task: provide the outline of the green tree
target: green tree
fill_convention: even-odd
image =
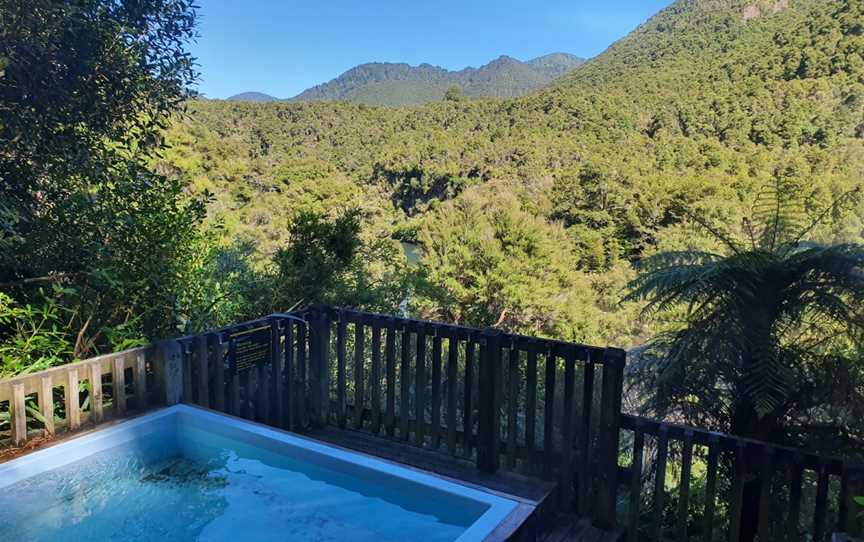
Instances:
[[[466,99],[464,91],[459,85],[454,85],[449,87],[446,91],[444,95],[444,100],[452,102],[464,101]]]
[[[639,262],[640,275],[630,283],[629,299],[646,301],[644,316],[671,315],[683,318],[683,324],[656,336],[641,357],[649,377],[644,386],[650,396],[649,407],[660,415],[673,413],[680,419],[743,436],[787,444],[819,444],[813,437],[828,431],[835,437],[831,444],[834,452],[842,439],[853,446],[864,434],[860,425],[864,364],[858,355],[864,333],[861,309],[864,295],[864,246],[857,244],[823,245],[805,241],[816,223],[806,224],[799,197],[799,187],[779,177],[762,193],[755,206],[752,221],[745,221],[741,239],[692,214],[693,219],[702,224],[726,249],[722,252],[691,250],[658,253]],[[859,199],[856,191],[842,198],[819,218],[835,211],[849,199]]]
[[[441,205],[424,225],[419,237],[423,251],[423,286],[415,303],[424,316],[471,326],[495,326],[506,330],[541,336],[549,336],[581,341],[597,341],[599,311],[593,303],[588,277],[574,269],[570,241],[561,227],[528,213],[514,194],[502,190],[470,189],[456,199]]]
[[[174,332],[176,303],[204,211],[204,200],[189,200],[184,182],[152,173],[146,159],[162,147],[161,132],[167,120],[187,98],[196,76],[193,60],[184,47],[194,35],[196,17],[192,0],[112,1],[0,0],[0,183],[0,286],[25,306],[42,295],[36,289],[42,282],[63,284],[50,294],[68,313],[64,324],[75,338],[74,356],[123,345],[132,340]],[[13,327],[0,325],[0,341],[14,332]]]

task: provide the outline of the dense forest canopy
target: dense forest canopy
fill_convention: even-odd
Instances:
[[[420,314],[599,343],[637,344],[653,331],[635,322],[633,308],[618,302],[632,263],[656,251],[710,243],[677,208],[683,205],[737,228],[748,214],[761,187],[778,177],[796,179],[807,211],[812,217],[861,180],[864,169],[864,14],[861,2],[836,0],[762,1],[694,0],[677,2],[548,89],[513,100],[470,99],[394,109],[342,103],[228,103],[196,99],[165,133],[171,147],[157,165],[164,171],[189,178],[194,191],[215,193],[209,217],[222,225],[223,242],[249,246],[260,269],[270,265],[269,258],[288,241],[291,218],[307,209],[334,215],[359,204],[365,239],[420,242],[422,286],[413,290],[414,307]],[[560,266],[567,274],[545,285],[558,291],[535,305],[519,277],[491,262],[481,276],[465,275],[453,261],[455,251],[472,251],[459,259],[483,258],[492,242],[501,256],[544,274]],[[832,215],[811,233],[815,241],[859,241],[864,231],[864,207],[856,204],[849,212]],[[481,243],[467,242],[460,230],[478,236],[478,217],[493,222]],[[552,326],[537,323],[537,312],[572,315]],[[502,318],[501,299],[512,298],[521,306]],[[575,299],[572,285],[583,284]]]
[[[783,186],[782,200],[793,202],[807,228],[800,243],[859,244],[864,238],[864,207],[858,187],[864,178],[864,4],[854,0],[679,0],[602,53],[542,90],[514,99],[475,98],[449,88],[444,100],[420,106],[382,107],[342,102],[230,102],[194,98],[194,62],[183,47],[195,34],[194,8],[184,0],[132,3],[92,0],[79,9],[49,0],[34,0],[24,7],[0,0],[0,142],[0,284],[0,375],[24,372],[177,334],[203,330],[319,302],[631,349],[630,368],[645,367],[644,347],[700,324],[684,301],[651,319],[641,317],[643,301],[669,284],[626,298],[642,266],[665,254],[709,254],[706,269],[728,264],[718,229],[745,240],[766,188]],[[799,439],[788,430],[804,418],[856,426],[843,433],[853,442],[864,430],[847,394],[781,412],[770,431],[739,430],[778,440]],[[736,392],[688,410],[695,390],[675,388],[655,408],[704,426],[727,430]],[[850,386],[861,380],[860,337],[844,328],[836,356],[824,364],[807,362],[797,374],[843,362]],[[759,281],[799,257],[798,250],[772,256],[767,264],[739,266]],[[746,405],[750,414],[789,407],[788,384],[767,404]],[[800,313],[783,306],[766,320],[798,326]],[[716,288],[734,304],[743,298],[721,281]],[[831,320],[836,327],[861,321],[855,312]],[[858,295],[857,285],[838,287],[844,302]],[[808,285],[813,265],[787,282]],[[811,380],[828,383],[837,373],[832,369]],[[845,277],[861,273],[852,257]],[[768,333],[764,344],[789,346]],[[717,379],[691,381],[711,390]],[[765,368],[757,351],[747,362]],[[737,374],[720,386],[734,391]],[[118,35],[127,47],[111,47]]]

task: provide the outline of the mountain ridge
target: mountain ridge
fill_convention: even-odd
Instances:
[[[449,88],[456,86],[468,97],[486,97],[507,98],[518,97],[549,84],[583,64],[586,60],[568,53],[556,52],[524,61],[505,55],[499,57],[479,67],[469,67],[453,71],[427,63],[413,66],[407,63],[375,62],[364,63],[351,68],[330,81],[316,85],[284,101],[299,102],[324,101],[342,101],[386,106],[417,105],[442,100]],[[278,100],[263,93],[248,92],[229,97],[227,101],[242,101],[261,102]]]

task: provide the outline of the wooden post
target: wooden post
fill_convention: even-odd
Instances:
[[[161,341],[156,346],[156,357],[157,361],[154,367],[155,380],[158,391],[158,395],[165,404],[169,406],[177,404],[182,400],[183,390],[183,360],[182,345],[177,341],[173,340]]]
[[[39,408],[45,420],[44,425],[45,430],[48,436],[52,436],[55,434],[54,413],[53,385],[51,376],[44,376],[40,378],[39,399]],[[100,401],[101,399],[101,387],[100,389]]]
[[[102,374],[102,366],[100,361],[89,365],[90,395],[90,401],[91,421],[98,424],[102,421],[104,416],[103,409]]]
[[[12,400],[10,404],[11,411],[12,433],[12,437],[13,445],[20,446],[26,442],[27,436],[26,411],[25,408],[25,391],[24,384],[20,382],[12,383]]]
[[[136,400],[136,405],[139,410],[144,410],[147,406],[147,385],[146,362],[146,358],[144,352],[138,352],[136,355],[136,360],[134,380],[134,385]]]
[[[500,419],[498,409],[500,402],[500,377],[502,357],[501,336],[499,331],[492,329],[487,329],[482,334],[481,352],[479,370],[478,411],[477,468],[483,472],[494,473],[499,469],[500,463],[499,449],[500,427]]]
[[[309,422],[313,427],[322,427],[326,425],[329,417],[329,365],[330,343],[330,317],[325,306],[316,305],[310,309],[308,316],[310,332],[310,364],[309,369],[310,403]]]
[[[282,334],[279,319],[275,318],[270,318],[271,332],[271,343],[270,352],[271,356],[270,381],[270,392],[273,402],[269,424],[274,426],[281,427],[283,418],[283,353],[281,339]],[[221,363],[221,356],[219,360]]]
[[[623,373],[626,360],[626,351],[615,348],[607,348],[604,353],[603,362],[602,393],[597,447],[596,484],[596,492],[593,509],[593,522],[596,527],[611,531],[615,526],[615,518],[620,422],[620,417],[623,389]]]
[[[118,356],[113,359],[113,370],[112,379],[114,408],[116,416],[123,416],[126,412],[126,406],[125,361],[123,357]]]
[[[72,368],[67,373],[67,378],[65,386],[65,395],[66,417],[68,425],[67,428],[71,431],[77,429],[80,425],[79,381],[77,368]]]
[[[200,334],[196,340],[196,351],[197,365],[198,369],[197,374],[198,404],[205,408],[210,408],[209,393],[209,353],[208,336],[205,334]]]

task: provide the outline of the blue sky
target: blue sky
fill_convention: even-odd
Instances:
[[[282,98],[290,97],[313,85],[328,81],[353,66],[366,62],[405,62],[415,65],[425,62],[451,69],[482,65],[503,54],[524,60],[552,52],[562,51],[585,57],[594,56],[668,4],[672,0],[435,0],[311,0],[200,0],[200,36],[191,49],[200,64],[201,78],[199,90],[209,97],[222,98],[244,91],[260,91]]]

